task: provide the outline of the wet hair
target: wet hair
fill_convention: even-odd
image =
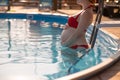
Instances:
[[[87,0],[93,4],[97,3],[96,2],[96,0]]]

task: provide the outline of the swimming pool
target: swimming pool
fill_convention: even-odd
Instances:
[[[1,45],[0,52],[0,77],[3,76],[15,76],[24,75],[28,76],[32,75],[37,76],[41,80],[52,80],[60,78],[68,75],[68,70],[73,64],[74,66],[70,69],[69,75],[73,75],[78,72],[79,73],[94,67],[104,62],[109,58],[117,54],[118,52],[118,44],[116,39],[109,35],[105,32],[101,30],[99,30],[95,47],[88,52],[83,52],[85,51],[80,52],[81,54],[88,53],[80,59],[79,58],[79,53],[78,53],[74,50],[64,47],[61,46],[60,41],[60,37],[62,29],[62,27],[66,22],[68,17],[66,16],[47,14],[13,14],[8,13],[4,14],[0,13],[0,34],[1,32],[0,39],[0,47]],[[86,37],[88,42],[89,41],[92,29],[92,24],[87,31]],[[85,76],[81,78],[86,78],[89,76]],[[79,61],[75,64],[75,66],[74,64],[77,60]]]

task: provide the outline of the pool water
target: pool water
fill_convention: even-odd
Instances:
[[[1,32],[0,39],[0,47],[1,45],[0,52],[0,75],[35,75],[40,76],[41,79],[46,80],[53,80],[57,78],[65,76],[69,74],[72,74],[76,72],[81,71],[96,65],[104,61],[109,57],[116,53],[117,49],[117,42],[111,37],[105,33],[101,31],[98,32],[97,40],[94,48],[87,52],[85,51],[74,50],[64,47],[61,46],[60,42],[60,38],[62,30],[62,25],[65,25],[65,21],[59,23],[59,22],[52,21],[38,20],[18,19],[0,19],[0,34]],[[89,41],[92,29],[91,25],[86,34],[87,41]],[[85,54],[81,59],[79,56],[79,54]],[[70,69],[71,65],[73,67]],[[77,63],[74,62],[78,61],[77,62]],[[71,69],[70,70],[70,71],[67,70]]]

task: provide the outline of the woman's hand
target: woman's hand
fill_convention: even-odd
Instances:
[[[65,29],[69,28],[69,26],[67,22],[66,25],[62,28]]]

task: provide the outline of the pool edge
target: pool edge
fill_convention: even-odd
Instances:
[[[82,71],[69,75],[67,75],[67,76],[56,79],[57,80],[76,80],[80,79],[78,80],[85,79],[86,79],[96,74],[97,73],[98,73],[109,67],[116,62],[117,62],[120,57],[120,48],[119,48],[117,53],[112,56],[104,61],[105,62],[101,62],[101,63],[97,65]],[[119,37],[115,36],[115,35],[105,30],[101,29],[100,28],[101,31],[107,34],[117,41],[118,45],[119,43],[119,39],[120,41]]]

